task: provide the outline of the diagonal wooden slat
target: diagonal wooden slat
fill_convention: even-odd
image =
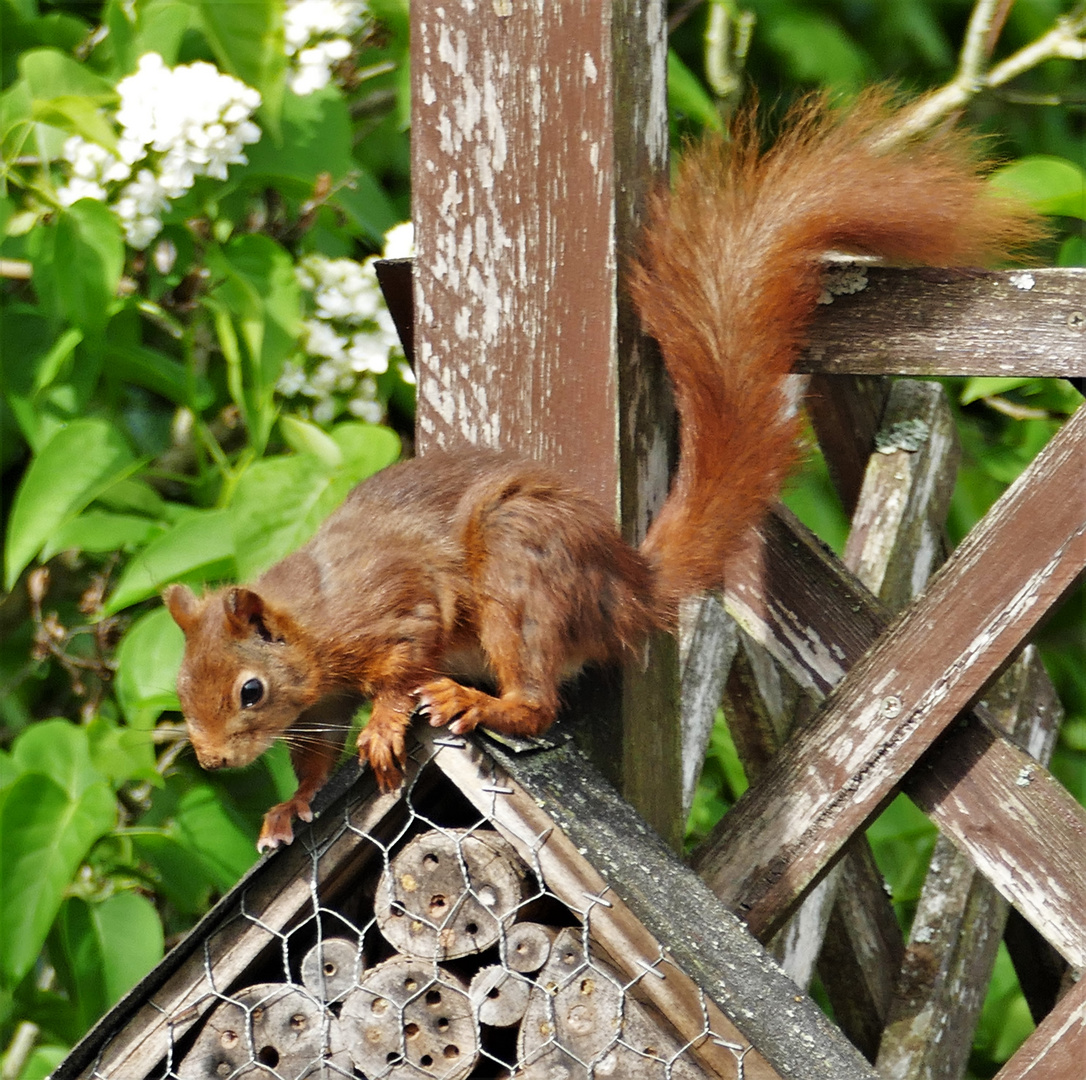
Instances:
[[[912,765],[1005,662],[1045,612],[1065,593],[1086,565],[1086,408],[1080,408],[958,549],[928,589],[850,673],[827,702],[819,718],[789,743],[725,818],[698,860],[698,870],[722,899],[745,918],[758,937],[773,931],[846,842],[879,808]],[[1079,882],[1082,905],[1086,905],[1086,877]]]
[[[1062,999],[998,1074],[994,1080],[1075,1080],[1083,1075],[1083,1063],[1086,1058],[1086,980],[1082,980]]]

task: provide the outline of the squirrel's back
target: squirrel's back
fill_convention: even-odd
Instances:
[[[658,573],[660,600],[673,616],[679,598],[722,583],[723,562],[776,497],[796,455],[797,419],[785,400],[783,379],[797,358],[818,302],[823,256],[828,250],[870,255],[905,264],[980,265],[1003,259],[1038,235],[1034,216],[1022,206],[990,195],[972,135],[951,128],[923,141],[893,141],[894,114],[884,92],[873,92],[838,112],[823,98],[811,99],[792,112],[773,147],[763,152],[753,108],[738,118],[729,141],[714,136],[685,150],[673,192],[655,196],[630,287],[646,331],[658,340],[674,389],[680,420],[681,459],[670,496],[642,547]]]

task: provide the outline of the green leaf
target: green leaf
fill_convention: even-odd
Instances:
[[[0,94],[0,180],[0,194],[6,194],[6,177],[22,154],[26,143],[33,131],[31,116],[33,101],[29,88],[24,81],[19,81]]]
[[[968,404],[985,397],[996,396],[1029,384],[1032,380],[1027,377],[970,377],[966,381],[959,398],[961,404]]]
[[[85,138],[115,152],[118,142],[116,130],[90,98],[70,95],[62,95],[46,100],[34,100],[30,114],[33,120]]]
[[[785,64],[789,72],[797,81],[814,82],[833,87],[859,88],[870,80],[871,63],[861,48],[830,15],[800,9],[799,5],[789,8],[778,17],[761,23],[764,39]]]
[[[992,175],[990,182],[994,190],[1023,199],[1038,211],[1045,214],[1070,216],[1086,220],[1086,170],[1066,159],[1047,155],[1032,155],[1020,159],[995,171]]]
[[[309,454],[265,459],[254,463],[240,478],[231,504],[238,572],[242,580],[249,580],[303,544],[314,534],[321,523],[343,500],[355,483],[395,460],[399,450],[399,442],[392,430],[374,425],[348,423],[337,426],[331,437],[343,457],[340,466],[330,466],[319,458]]]
[[[88,1027],[120,998],[163,957],[164,945],[162,925],[151,901],[129,890],[95,903],[89,903],[76,896],[65,901],[50,939],[50,954],[69,996],[77,1005],[83,1026]]]
[[[228,379],[232,396],[240,408],[256,452],[263,452],[275,420],[274,389],[285,361],[295,348],[301,325],[301,296],[290,254],[268,237],[252,234],[237,238],[223,248],[210,250],[206,259],[209,268],[219,281],[205,300],[213,311],[220,345],[228,365]]]
[[[21,572],[40,551],[53,533],[82,510],[103,491],[136,468],[137,463],[120,433],[104,420],[89,418],[74,421],[62,428],[34,458],[23,477],[15,496],[8,525],[5,559],[5,587],[10,590]]]
[[[156,350],[142,346],[108,343],[104,351],[107,371],[112,378],[142,386],[177,404],[185,405],[196,412],[202,412],[214,401],[214,392],[206,377],[192,372],[189,367]]]
[[[667,59],[668,101],[670,111],[683,117],[691,119],[709,130],[718,131],[723,129],[722,118],[711,95],[706,91],[702,83],[673,50],[669,49]]]
[[[79,515],[60,527],[46,543],[41,553],[41,561],[46,561],[59,551],[75,551],[99,553],[118,551],[132,551],[145,546],[163,531],[161,525],[143,516],[125,515],[92,510]]]
[[[349,488],[349,481],[345,482],[312,455],[297,455],[265,459],[252,464],[239,479],[231,504],[235,549],[240,580],[249,580],[300,546],[311,537],[324,519],[342,500]]]
[[[135,728],[145,730],[150,728],[161,712],[181,710],[175,690],[176,675],[180,667],[184,646],[184,636],[164,607],[159,607],[140,617],[129,629],[119,645],[116,656],[117,670],[115,684],[118,701],[127,722]]]
[[[48,309],[87,333],[101,333],[108,321],[115,305],[117,289],[124,266],[125,249],[121,227],[113,212],[101,203],[91,199],[81,199],[70,207],[57,213],[53,222],[39,227],[32,236],[29,252],[33,266],[33,286]]]
[[[68,887],[94,842],[115,826],[116,810],[113,793],[104,781],[87,787],[78,798],[71,798],[51,776],[26,772],[3,793],[0,811],[0,969],[10,983],[18,982],[33,967]]]
[[[65,792],[70,799],[76,800],[89,788],[102,783],[105,779],[95,766],[91,758],[90,745],[86,729],[62,719],[52,719],[33,724],[26,729],[15,742],[12,753],[13,761],[22,773],[37,773],[50,776]]]
[[[284,414],[279,417],[279,426],[283,439],[291,449],[298,453],[308,453],[314,455],[327,469],[335,469],[343,463],[343,453],[336,441],[321,428],[311,422],[289,414]]]
[[[155,766],[156,762],[152,739],[148,731],[123,726],[103,716],[97,716],[86,728],[91,759],[97,771],[116,788],[130,781],[149,782],[158,786],[163,781]]]
[[[399,458],[402,447],[399,438],[393,430],[385,426],[351,421],[337,424],[331,431],[331,436],[343,452],[344,468],[348,471],[351,485],[394,463]]]
[[[3,388],[9,405],[23,435],[33,450],[39,451],[55,432],[58,420],[54,406],[56,395],[47,394],[70,368],[74,353],[82,338],[81,331],[70,328],[57,335],[55,326],[42,316],[40,310],[6,310],[3,322],[4,348],[8,355],[21,357],[19,363],[8,363],[4,370]]]
[[[192,511],[151,543],[128,563],[102,613],[109,615],[156,594],[167,584],[180,580],[195,581],[231,576],[234,569],[234,552],[229,513],[221,510]]]
[[[220,0],[191,0],[200,13],[204,32],[221,67],[261,93],[262,101],[260,116],[264,124],[277,131],[282,104],[286,61],[283,22],[283,4],[274,0],[247,0],[225,3]]]
[[[34,98],[40,100],[51,100],[60,97],[88,98],[102,105],[108,105],[117,101],[117,93],[113,84],[60,50],[52,48],[31,49],[21,55],[18,62],[19,72],[26,81]]]

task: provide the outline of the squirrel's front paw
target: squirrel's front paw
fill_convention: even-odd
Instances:
[[[393,791],[401,783],[406,756],[403,730],[398,728],[390,731],[374,725],[372,721],[359,735],[357,742],[360,762],[368,762],[375,775],[380,790],[386,793]]]
[[[289,845],[293,840],[292,820],[295,816],[302,821],[310,822],[314,819],[308,800],[296,797],[283,803],[274,806],[266,812],[256,846],[259,852],[273,850],[281,845]]]
[[[477,690],[463,686],[449,678],[440,678],[423,686],[415,692],[420,712],[427,718],[430,725],[436,727],[448,725],[450,731],[459,735],[467,734],[485,720],[484,709],[495,702],[492,697]]]

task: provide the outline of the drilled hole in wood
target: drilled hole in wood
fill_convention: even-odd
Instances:
[[[420,1034],[420,1029],[418,1025],[414,1023],[408,1023],[403,1030],[406,1038],[411,1039],[415,1038]]]
[[[323,966],[323,971],[325,975],[330,977],[336,974],[337,970],[337,967],[335,963],[330,961],[326,961]]]
[[[231,1030],[227,1030],[222,1032],[220,1039],[221,1044],[224,1049],[230,1049],[238,1043],[239,1037],[235,1031]]]
[[[423,857],[422,861],[425,866],[429,868],[436,867],[439,863],[439,859],[437,854],[432,852],[427,852]]]
[[[307,1024],[307,1019],[303,1014],[299,1013],[293,1015],[290,1021],[290,1025],[293,1030],[301,1030],[305,1028]]]
[[[431,914],[442,914],[447,905],[446,897],[442,894],[436,894],[431,897],[430,906]]]
[[[477,924],[473,922],[470,922],[465,925],[465,932],[473,937],[478,934],[479,928]]]
[[[444,1031],[448,1029],[450,1025],[448,1018],[443,1017],[438,1019],[436,1026],[439,1031]]]
[[[278,1065],[280,1058],[278,1050],[274,1047],[269,1045],[261,1048],[256,1055],[257,1061],[261,1064],[273,1069]]]
[[[433,1058],[429,1055],[424,1055],[420,1057],[419,1063],[421,1067],[429,1069],[433,1064]]]
[[[427,1005],[432,1007],[441,1003],[442,997],[440,991],[434,989],[427,992],[425,999]]]
[[[460,1053],[459,1047],[451,1044],[444,1047],[443,1056],[448,1060],[453,1060],[459,1057]]]

